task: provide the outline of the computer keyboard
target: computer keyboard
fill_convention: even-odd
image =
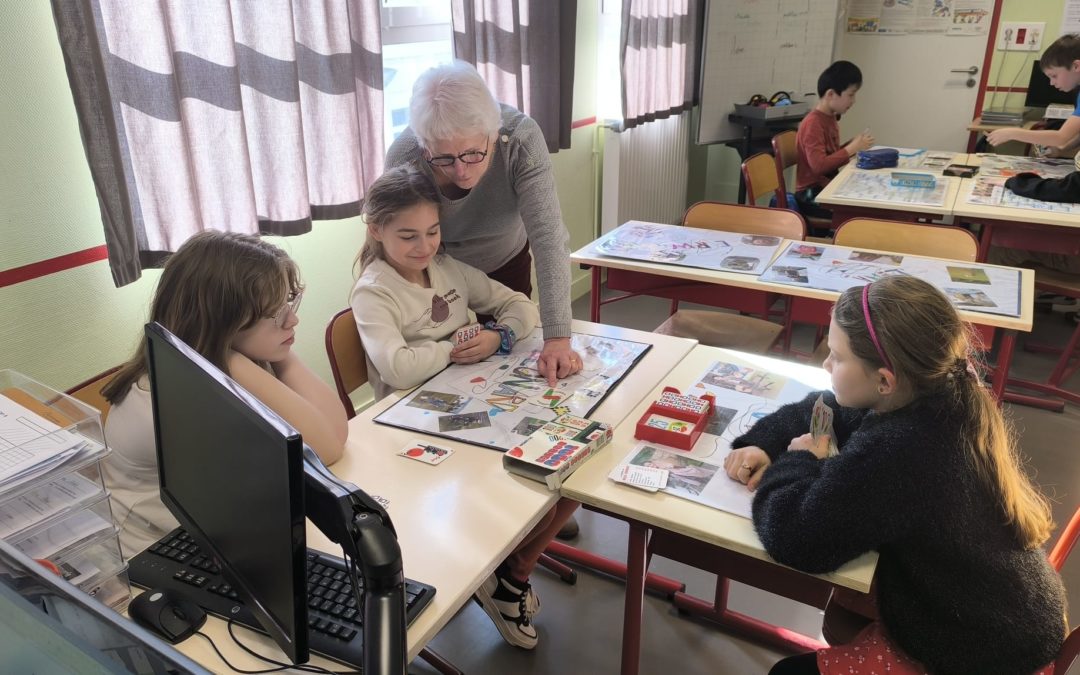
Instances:
[[[255,618],[239,599],[238,594],[221,575],[219,568],[210,557],[202,553],[189,534],[180,527],[129,560],[129,577],[131,582],[143,587],[177,591],[209,612],[263,632]],[[362,642],[361,617],[346,564],[341,558],[308,549],[307,555],[307,574],[309,645],[311,651],[352,666],[362,666]],[[406,580],[407,611],[406,622],[411,623],[433,598],[436,589],[429,585]]]

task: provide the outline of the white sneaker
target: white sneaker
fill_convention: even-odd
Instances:
[[[492,573],[475,593],[474,598],[493,622],[502,636],[508,643],[523,649],[534,649],[538,641],[538,635],[531,621],[531,617],[539,610],[539,599],[527,583],[524,589],[511,582]]]

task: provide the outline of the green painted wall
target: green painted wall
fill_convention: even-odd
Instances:
[[[104,244],[99,209],[84,154],[49,2],[28,2],[8,5],[0,31],[0,88],[5,94],[0,110],[5,129],[0,146],[0,271]],[[127,358],[146,315],[148,303],[159,272],[147,271],[141,280],[118,290],[113,286],[106,262],[100,262],[0,289],[0,368],[12,368],[58,389],[65,389]],[[271,239],[297,259],[308,287],[298,328],[297,353],[330,382],[323,344],[323,327],[333,312],[345,307],[352,282],[351,261],[363,241],[362,223],[356,219],[317,222],[312,233],[298,237]],[[574,130],[573,147],[553,156],[561,203],[575,249],[591,239],[594,207],[592,126]],[[575,119],[590,117],[595,107],[595,40],[597,0],[579,2]]]
[[[1047,23],[1042,43],[1043,50],[1060,36],[1062,18],[1064,7],[1064,0],[1003,0],[1000,22],[1034,21]],[[1038,59],[1040,53],[1005,51],[994,50],[988,76],[988,86],[1011,87],[1027,87],[1032,60]],[[1023,106],[1025,93],[998,93],[993,102],[993,107],[1012,106]],[[983,106],[988,108],[993,92],[987,92]]]

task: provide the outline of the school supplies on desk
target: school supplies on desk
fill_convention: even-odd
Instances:
[[[577,467],[611,440],[612,430],[610,425],[571,415],[565,414],[537,429],[520,444],[513,447],[503,455],[503,466],[508,471],[546,484],[550,490],[558,490],[564,481]]]
[[[930,174],[912,172],[894,171],[890,173],[890,181],[892,186],[901,187],[932,189],[936,187],[936,180],[934,176]]]
[[[659,443],[683,450],[691,450],[701,434],[714,408],[714,397],[711,393],[701,397],[681,394],[675,387],[665,387],[659,399],[650,406],[638,421],[634,436],[639,439]]]
[[[943,175],[964,178],[972,178],[978,173],[979,167],[974,165],[956,164],[951,164],[942,171]]]
[[[869,169],[892,168],[897,166],[899,162],[899,151],[893,148],[872,148],[872,149],[860,151],[857,154],[856,168],[861,169]]]

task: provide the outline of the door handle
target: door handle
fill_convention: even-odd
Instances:
[[[979,70],[977,66],[972,66],[965,69],[953,69],[949,71],[952,73],[964,73],[969,75],[973,75],[978,74]]]

